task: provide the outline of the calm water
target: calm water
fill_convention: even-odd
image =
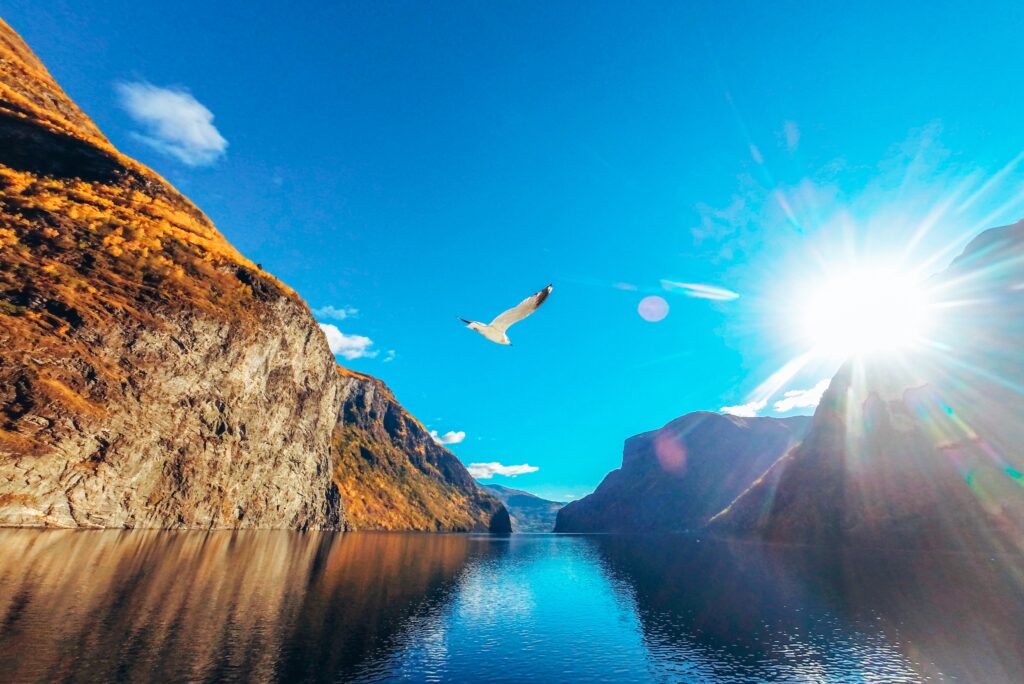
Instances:
[[[0,680],[11,681],[525,681],[885,681],[956,680],[985,683],[1024,681],[1024,558],[915,553],[822,556],[795,549],[674,536],[640,537],[526,535],[503,538],[463,535],[243,533],[4,531],[0,531]]]

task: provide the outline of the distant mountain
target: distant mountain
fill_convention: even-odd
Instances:
[[[621,469],[610,472],[594,493],[559,510],[555,532],[632,532],[675,531],[699,528],[751,484],[782,455],[800,441],[810,424],[810,418],[805,416],[786,418],[745,418],[699,411],[676,419],[660,429],[635,436],[625,442]]]
[[[150,169],[120,153],[69,98],[19,36],[0,19],[0,526],[337,529],[344,527],[429,530],[508,530],[508,515],[500,501],[482,491],[456,457],[438,445],[378,379],[340,369],[306,303],[295,292],[239,253],[196,206]]]
[[[942,316],[927,347],[897,360],[849,361],[833,380],[816,411],[810,432],[801,446],[780,459],[763,477],[712,521],[713,530],[822,545],[919,546],[956,549],[977,547],[1024,551],[1024,342],[1024,221],[984,232],[933,283]]]
[[[510,488],[499,485],[482,485],[483,490],[487,491],[504,503],[511,517],[513,532],[551,532],[554,528],[556,516],[565,503],[547,500],[525,491]]]

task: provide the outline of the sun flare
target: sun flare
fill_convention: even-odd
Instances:
[[[823,356],[847,357],[899,352],[922,342],[929,324],[929,301],[925,287],[910,276],[893,270],[868,268],[855,270],[830,278],[811,295],[801,313],[800,327],[803,336],[810,341],[814,353]]]

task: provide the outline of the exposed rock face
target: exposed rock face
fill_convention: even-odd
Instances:
[[[556,517],[559,510],[567,504],[561,502],[557,502],[544,499],[528,492],[499,485],[482,485],[483,489],[492,494],[501,501],[509,512],[513,532],[519,533],[536,532],[553,532]]]
[[[5,348],[2,365],[6,422],[0,445],[0,520],[3,524],[114,527],[248,527],[333,528],[341,522],[339,499],[331,479],[328,437],[335,418],[336,393],[333,362],[301,307],[286,298],[267,306],[264,320],[273,332],[243,331],[239,325],[183,313],[161,316],[156,329],[124,317],[99,331],[83,324],[74,334],[99,337],[88,362],[40,338],[28,342],[0,332]],[[117,384],[96,367],[120,370],[123,380]]]
[[[678,418],[660,429],[632,437],[625,442],[622,467],[609,473],[594,493],[561,509],[557,516],[555,532],[632,532],[677,531],[699,528],[760,476],[777,458],[795,445],[803,436],[810,422],[809,417],[775,418],[744,418],[698,411]]]
[[[808,437],[799,448],[779,460],[762,481],[749,489],[712,522],[715,529],[736,533],[752,533],[772,539],[828,545],[914,546],[1024,549],[1024,459],[1019,448],[1024,441],[1024,266],[1024,226],[1023,222],[982,233],[933,284],[942,319],[933,332],[934,347],[915,351],[900,359],[851,361],[836,375],[818,408]]]
[[[197,208],[151,171],[118,153],[52,80],[16,34],[0,22],[0,322],[0,523],[17,525],[332,528],[341,522],[341,507],[330,477],[329,436],[337,405],[334,362],[305,305],[294,294],[235,251]]]
[[[82,112],[71,102],[17,35],[0,20],[0,525],[111,527],[246,527],[311,529],[340,527],[346,519],[336,484],[332,440],[339,416],[355,425],[373,424],[371,402],[355,407],[358,382],[342,375],[306,305],[288,288],[237,253],[205,215],[155,173],[116,151]],[[444,477],[447,489],[421,490],[420,508],[445,513],[431,522],[426,512],[408,526],[417,528],[473,528],[500,504],[480,491],[451,454],[443,466],[422,475]],[[358,466],[380,478],[406,474],[420,458],[412,450],[404,463],[395,452],[386,476],[372,462]],[[395,449],[414,446],[373,431]],[[439,503],[428,498],[455,492],[463,498]],[[346,493],[357,499],[362,492],[355,485]],[[395,402],[389,415],[405,414]],[[461,517],[449,509],[464,505]]]
[[[388,388],[376,378],[342,370],[342,401],[332,439],[335,466],[334,477],[346,504],[347,527],[351,529],[490,531],[504,534],[510,531],[508,515],[499,501],[480,489],[461,462],[447,449],[433,441],[428,431],[398,403]]]

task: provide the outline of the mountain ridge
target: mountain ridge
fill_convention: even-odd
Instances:
[[[152,170],[118,152],[88,117],[71,101],[20,37],[0,19],[0,319],[0,526],[336,529],[352,525],[412,529],[488,529],[506,513],[499,501],[481,491],[450,452],[433,452],[426,462],[443,467],[420,469],[404,433],[375,428],[379,448],[390,451],[392,476],[416,475],[387,519],[347,518],[337,475],[356,454],[337,447],[333,434],[357,414],[345,410],[347,397],[386,391],[392,402],[389,414],[410,431],[419,425],[375,379],[339,367],[306,303],[295,292],[239,253],[195,205]],[[356,498],[367,484],[357,480],[344,494]],[[436,500],[443,492],[458,499],[444,507]],[[373,427],[379,417],[366,413],[363,427]]]
[[[716,513],[753,482],[783,453],[795,445],[810,422],[810,417],[769,418],[763,417],[747,418],[699,410],[674,419],[661,428],[636,435],[625,440],[621,467],[610,472],[592,494],[568,504],[558,512],[555,532],[624,532],[678,531],[700,528]]]
[[[480,486],[485,490],[497,497],[506,507],[511,517],[513,532],[549,532],[553,531],[557,513],[566,503],[548,500],[526,491],[495,484]]]

